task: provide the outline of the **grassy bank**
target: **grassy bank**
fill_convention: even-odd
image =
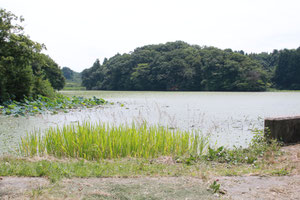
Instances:
[[[174,158],[170,157],[161,157],[154,159],[150,159],[136,158],[138,159],[129,158],[95,161],[90,161],[74,159],[56,159],[52,157],[34,157],[30,158],[2,157],[0,160],[0,176],[17,176],[40,177],[47,177],[53,182],[61,179],[61,178],[84,177],[161,177],[176,177],[180,176],[195,177],[207,180],[216,176],[234,176],[247,174],[266,175],[288,175],[292,166],[284,165],[280,163],[273,163],[277,155],[273,152],[270,158],[270,151],[253,164],[241,163],[228,163],[196,159],[189,157]]]

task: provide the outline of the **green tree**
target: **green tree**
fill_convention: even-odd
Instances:
[[[31,40],[30,40],[29,36],[24,35],[23,28],[20,24],[23,20],[12,13],[7,11],[4,9],[0,9],[0,103],[9,100],[22,100],[26,96],[31,96],[35,97],[39,94],[50,96],[54,95],[53,87],[56,89],[61,89],[65,83],[60,69],[58,66],[50,57],[40,53],[45,46]]]
[[[149,64],[147,63],[140,63],[136,66],[138,67],[133,68],[133,71],[130,77],[131,80],[133,84],[133,89],[136,90],[149,90],[151,89],[151,85],[149,80],[150,70],[151,70]]]
[[[300,47],[297,49],[290,49],[292,50],[285,49],[279,52],[279,55],[278,64],[276,68],[274,77],[274,81],[278,89],[290,89],[299,90],[300,88]]]
[[[51,58],[47,55],[43,54],[38,54],[37,58],[36,58],[32,64],[32,68],[35,75],[37,74],[37,71],[41,71],[45,80],[48,79],[48,80],[53,88],[57,90],[62,90],[65,84],[65,79],[61,70],[57,63]]]
[[[23,34],[23,27],[18,24],[24,20],[16,16],[10,12],[8,12],[4,9],[0,9],[0,81],[0,102],[10,99],[14,99],[18,100],[22,99],[25,95],[29,97],[32,93],[34,78],[33,79],[31,64],[43,47],[44,46],[31,40]]]

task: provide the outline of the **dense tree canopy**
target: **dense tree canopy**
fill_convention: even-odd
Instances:
[[[33,41],[23,33],[23,27],[19,24],[24,20],[3,9],[0,9],[0,103],[9,99],[14,100],[20,100],[26,96],[34,96],[38,94],[41,94],[49,96],[53,95],[53,91],[52,87],[56,89],[61,89],[64,84],[64,79],[59,67],[50,57],[40,53],[44,46],[38,43]]]
[[[281,51],[280,52],[278,60],[278,64],[275,71],[274,77],[274,81],[276,85],[279,89],[290,89],[299,90],[300,88],[300,46],[299,48],[295,50],[291,50],[285,49]]]
[[[101,65],[98,59],[91,68],[87,69],[82,72],[83,85],[88,89],[121,90],[174,90],[223,91],[261,91],[266,90],[268,83],[268,78],[267,73],[258,61],[242,54],[228,50],[222,50],[212,47],[202,47],[195,45],[190,45],[181,41],[162,44],[145,46],[135,49],[131,54],[118,54],[107,60]]]
[[[268,73],[268,77],[271,79],[272,87],[279,89],[296,90],[300,90],[300,47],[297,49],[293,49],[289,50],[287,49],[279,50],[275,50],[271,53],[250,54],[249,56],[254,59],[261,63],[263,67]]]

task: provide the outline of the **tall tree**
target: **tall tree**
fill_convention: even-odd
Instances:
[[[51,58],[47,55],[43,54],[39,54],[32,64],[32,68],[35,75],[37,74],[37,71],[41,71],[42,75],[43,73],[43,78],[48,80],[53,88],[57,90],[62,90],[65,84],[65,79],[61,70],[57,63]]]
[[[279,52],[278,66],[276,67],[274,79],[276,86],[280,89],[295,89],[299,90],[300,88],[300,46],[297,50],[293,49],[291,50],[285,49]]]
[[[50,57],[40,53],[45,46],[33,41],[23,33],[23,28],[20,24],[23,20],[12,13],[4,9],[0,9],[0,103],[7,100],[22,100],[26,96],[31,96],[35,97],[36,95],[41,94],[48,96],[54,96],[53,86],[56,89],[61,89],[64,84],[64,79],[58,66]]]
[[[9,99],[14,99],[18,100],[22,99],[24,95],[29,96],[32,94],[33,84],[34,80],[33,80],[31,64],[32,60],[36,58],[37,53],[41,51],[43,47],[42,45],[31,40],[26,36],[24,35],[22,26],[17,23],[23,22],[23,18],[20,18],[10,12],[8,12],[4,9],[0,9],[0,102]]]

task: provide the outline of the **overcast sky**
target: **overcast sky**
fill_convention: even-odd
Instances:
[[[90,67],[97,58],[102,62],[105,57],[109,58],[117,53],[128,53],[138,47],[149,44],[156,44],[179,40],[194,44],[218,47],[222,49],[229,48],[236,50],[243,50],[247,52],[270,52],[274,49],[296,48],[300,46],[300,0],[79,0],[0,0],[0,7],[12,12],[17,15],[22,15],[25,19],[24,25],[26,34],[30,36],[32,40],[45,44],[47,48],[46,54],[53,58],[61,67],[67,66],[76,71],[80,72],[84,69]]]

